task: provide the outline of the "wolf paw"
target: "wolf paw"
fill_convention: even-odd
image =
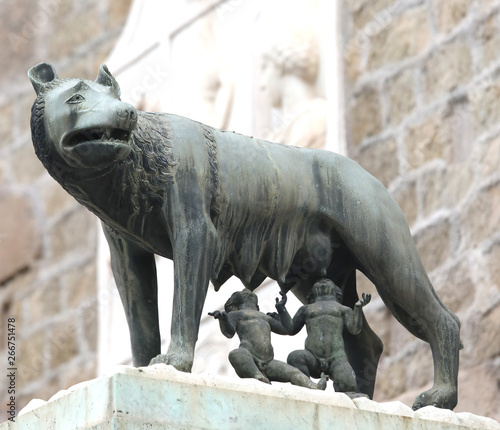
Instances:
[[[163,363],[169,365],[171,365],[180,371],[190,373],[192,367],[193,361],[189,354],[177,353],[169,353],[165,354],[160,354],[150,360],[149,366],[156,364]]]
[[[416,410],[426,406],[434,406],[440,408],[453,410],[457,403],[457,390],[448,386],[444,386],[442,387],[434,387],[418,396],[415,401],[412,408]]]

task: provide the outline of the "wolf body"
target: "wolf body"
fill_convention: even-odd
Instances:
[[[453,409],[457,400],[457,377],[460,341],[458,319],[438,298],[423,267],[401,210],[381,183],[350,159],[331,152],[285,146],[213,128],[176,115],[139,112],[119,99],[119,86],[107,68],[102,66],[95,82],[77,79],[59,79],[51,65],[42,63],[30,69],[29,76],[38,95],[32,110],[32,134],[36,152],[50,173],[68,192],[100,218],[110,248],[113,272],[129,324],[134,364],[140,366],[155,362],[166,362],[183,371],[190,371],[203,305],[210,279],[218,290],[230,276],[237,276],[248,289],[254,290],[268,277],[277,280],[283,292],[292,291],[305,304],[315,281],[327,277],[343,289],[343,304],[352,307],[358,299],[355,274],[358,269],[373,282],[384,302],[396,318],[414,335],[430,343],[433,354],[435,375],[434,387],[416,398],[414,408],[431,405]],[[344,334],[347,356],[355,372],[359,391],[372,396],[382,343],[365,321],[360,335]],[[160,354],[155,253],[174,260],[174,291],[170,344],[166,354]]]

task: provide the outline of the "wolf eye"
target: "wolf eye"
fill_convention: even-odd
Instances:
[[[84,101],[85,99],[82,95],[78,94],[75,94],[66,101],[67,103],[74,104],[80,103]]]

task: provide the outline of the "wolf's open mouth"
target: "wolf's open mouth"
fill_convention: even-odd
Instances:
[[[101,141],[104,142],[108,142],[125,143],[129,140],[130,136],[130,131],[119,129],[91,129],[76,132],[72,134],[65,139],[65,146],[72,147],[76,146],[82,143],[94,141],[95,142]]]

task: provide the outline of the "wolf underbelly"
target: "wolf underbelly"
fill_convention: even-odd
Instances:
[[[339,161],[336,154],[286,146],[227,132],[214,131],[217,144],[220,190],[218,194],[220,213],[216,221],[219,245],[214,265],[216,279],[222,271],[221,282],[229,275],[236,275],[248,288],[255,289],[267,276],[276,279],[283,285],[293,266],[308,261],[317,266],[311,269],[326,274],[335,249],[343,243],[336,226],[342,225],[344,193],[335,185],[336,175],[335,164]]]

